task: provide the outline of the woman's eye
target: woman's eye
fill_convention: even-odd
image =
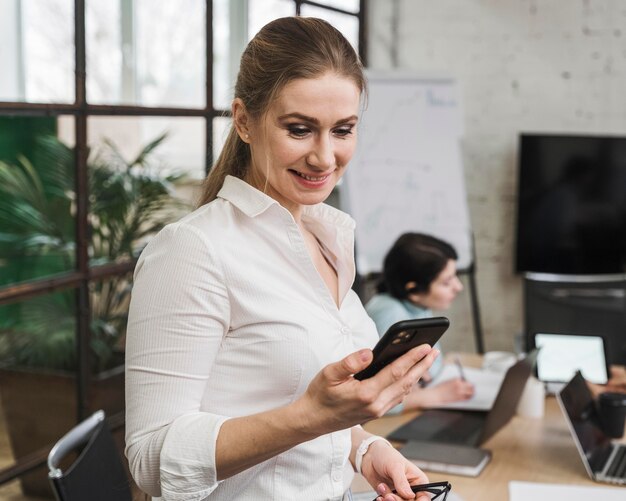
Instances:
[[[353,131],[353,126],[345,126],[334,130],[334,133],[340,137],[345,137],[351,135]]]
[[[310,131],[308,128],[301,126],[289,126],[288,129],[289,134],[295,137],[303,137],[307,135]]]

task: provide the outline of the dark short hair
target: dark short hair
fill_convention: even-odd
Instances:
[[[405,233],[398,238],[388,252],[384,260],[382,277],[378,287],[379,292],[386,292],[398,299],[404,299],[411,293],[420,293],[428,291],[432,283],[445,267],[450,259],[457,260],[458,256],[453,246],[446,242],[429,235],[418,233]],[[416,282],[416,287],[409,290],[405,289],[408,282]]]

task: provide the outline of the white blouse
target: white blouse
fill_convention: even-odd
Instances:
[[[339,309],[311,260],[304,240],[291,214],[274,200],[239,179],[228,176],[216,200],[163,229],[144,250],[137,265],[129,314],[126,353],[126,452],[134,478],[144,491],[169,501],[212,500],[249,500],[341,499],[354,474],[348,459],[351,446],[350,429],[328,434],[302,444],[223,481],[216,481],[215,444],[222,423],[232,417],[245,416],[288,404],[301,396],[314,376],[322,367],[364,347],[373,347],[378,338],[375,326],[351,287],[355,274],[353,251],[354,222],[349,216],[324,204],[306,207],[302,220],[323,245],[339,276]]]

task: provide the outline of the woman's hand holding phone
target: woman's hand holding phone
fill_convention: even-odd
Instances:
[[[340,361],[326,366],[314,377],[304,394],[295,404],[299,406],[299,415],[302,421],[301,426],[310,433],[312,437],[357,425],[382,416],[390,409],[402,401],[405,395],[409,393],[422,375],[428,371],[439,352],[428,345],[424,344],[413,348],[386,366],[375,375],[360,382],[352,376],[368,367],[373,360],[372,350],[364,349],[349,355]]]
[[[388,330],[373,349],[374,359],[368,367],[353,376],[357,379],[362,380],[371,377],[387,365],[414,347],[424,344],[434,345],[449,327],[449,320],[444,317],[434,317],[432,318],[413,319],[398,322],[390,326]]]

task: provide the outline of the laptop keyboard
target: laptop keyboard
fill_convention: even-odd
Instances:
[[[484,418],[481,416],[474,416],[469,413],[447,423],[445,427],[437,431],[432,438],[433,441],[460,443],[468,443],[473,442],[474,437],[477,436],[484,424]]]
[[[620,479],[626,479],[626,447],[622,446],[616,446],[615,448],[616,450],[614,455],[606,472],[606,477]]]

